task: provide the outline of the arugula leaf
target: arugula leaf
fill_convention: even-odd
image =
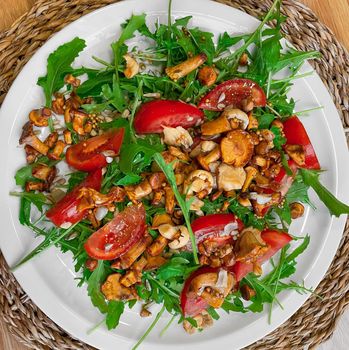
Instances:
[[[249,36],[250,35],[230,36],[227,32],[223,32],[225,33],[219,35],[216,50],[216,56],[217,56],[225,51],[232,46],[236,44],[242,40],[247,40]]]
[[[213,59],[215,54],[215,46],[213,42],[213,35],[212,33],[203,31],[198,28],[193,28],[195,29],[190,29],[189,32],[199,52],[204,52],[206,55],[208,64],[212,64]]]
[[[305,184],[313,188],[313,189],[317,194],[319,198],[326,206],[329,210],[331,215],[338,217],[343,214],[349,214],[349,206],[340,201],[329,191],[321,184],[319,180],[320,172],[315,170],[310,170],[301,168],[303,169],[299,169],[299,172],[302,177]]]
[[[219,112],[211,111],[207,110],[203,110],[204,114],[206,119],[210,121],[215,119],[219,116]]]
[[[158,279],[165,281],[169,280],[175,277],[181,277],[184,279],[195,270],[199,267],[193,264],[192,259],[187,259],[182,252],[182,255],[178,254],[174,255],[167,263],[159,268],[156,274]]]
[[[145,14],[141,14],[143,15],[132,15],[132,16],[128,21],[121,34],[119,38],[116,42],[112,43],[111,45],[114,55],[114,63],[116,70],[116,76],[118,76],[118,69],[119,63],[121,60],[121,56],[124,54],[125,50],[121,48],[124,45],[125,41],[131,39],[134,35],[135,32],[140,28],[144,28],[145,22]]]
[[[273,95],[269,100],[270,104],[269,108],[272,108],[276,113],[277,114],[281,116],[288,117],[294,114],[295,105],[295,101],[292,97],[289,101],[286,95],[282,95],[278,93],[278,94]]]
[[[275,118],[275,115],[268,113],[264,113],[260,115],[256,115],[258,122],[258,129],[269,129],[270,125]]]
[[[173,24],[173,26],[178,27],[176,26],[186,27],[187,27],[187,26],[189,22],[192,18],[192,16],[184,16],[186,17],[178,18],[177,18]]]
[[[285,263],[289,263],[293,261],[306,250],[310,243],[310,237],[311,236],[307,235],[303,238],[303,241],[301,245],[294,249],[294,251],[285,257]]]
[[[260,230],[263,230],[266,224],[265,220],[262,218],[257,218],[252,210],[239,204],[237,200],[235,198],[231,203],[229,207],[229,210],[234,214],[241,220],[242,220],[245,226],[245,227],[252,226]]]
[[[160,144],[154,144],[152,145],[147,142],[147,140],[137,139],[137,143],[127,145],[127,147],[122,148],[120,155],[120,163],[119,161],[120,170],[125,174],[130,174],[134,173],[136,168],[138,173],[142,172],[143,169],[151,164],[153,155],[163,150],[163,146]]]
[[[277,126],[272,126],[270,129],[273,133],[275,136],[275,138],[273,140],[274,145],[276,149],[281,150],[282,150],[282,146],[286,143],[286,139],[282,134],[280,128],[276,127]]]
[[[206,309],[207,313],[215,320],[218,320],[220,317],[216,310],[214,309],[216,308],[210,307]]]
[[[21,168],[16,172],[15,177],[16,185],[18,185],[22,187],[24,187],[26,182],[35,179],[32,175],[32,171],[33,165],[31,164],[29,165],[27,165]]]
[[[171,164],[166,164],[164,159],[160,153],[155,153],[153,157],[156,162],[161,169],[164,173],[174,193],[178,203],[182,210],[186,225],[188,229],[193,251],[194,258],[195,264],[199,264],[196,241],[194,234],[191,227],[190,214],[189,216],[190,210],[191,201],[186,201],[181,195],[176,184],[176,181],[172,166]]]
[[[107,165],[107,170],[102,181],[101,190],[102,193],[108,193],[110,189],[120,177],[121,176],[121,172],[119,168],[119,164],[114,158],[113,162]]]
[[[116,328],[119,324],[120,318],[123,312],[125,307],[125,303],[121,301],[112,300],[108,302],[106,319],[106,323],[108,330],[110,330]]]
[[[248,68],[247,74],[254,74],[259,76],[258,82],[262,85],[264,85],[270,74],[276,72],[275,66],[279,60],[280,57],[281,47],[280,41],[281,37],[279,32],[273,36],[266,39],[264,41],[260,37],[257,43],[257,48],[251,64]]]
[[[230,199],[223,196],[220,196],[220,197],[213,201],[207,198],[203,199],[204,205],[201,209],[205,214],[205,215],[214,214],[218,212],[221,208],[225,201],[229,200]]]
[[[311,202],[308,195],[309,186],[304,183],[299,175],[297,175],[294,180],[291,186],[286,195],[286,199],[288,203],[299,202],[301,202],[310,205],[313,209],[315,208],[313,204]]]
[[[93,305],[99,309],[103,313],[108,313],[108,306],[104,296],[100,289],[102,281],[103,283],[107,275],[107,274],[103,260],[99,260],[97,267],[92,273],[90,277],[87,282],[88,285],[87,290],[90,297]]]
[[[101,88],[104,84],[111,83],[113,78],[114,73],[109,71],[105,72],[102,72],[98,74],[94,77],[85,81],[76,89],[76,93],[81,97],[95,96],[99,96],[101,91]]]
[[[238,312],[245,313],[249,311],[245,308],[243,303],[239,297],[234,296],[233,302],[232,302],[228,299],[232,297],[232,295],[231,295],[226,298],[221,307],[225,312],[229,314],[231,311],[234,312]]]
[[[163,306],[156,316],[154,320],[151,324],[147,330],[134,346],[133,345],[132,350],[136,350],[139,346],[149,334],[155,326],[157,322],[158,322],[165,310],[165,307]]]
[[[21,197],[20,201],[19,220],[22,225],[24,225],[29,226],[30,224],[31,204],[31,202],[27,199],[25,197]]]
[[[288,231],[289,225],[290,225],[292,220],[291,215],[291,213],[289,205],[287,201],[285,201],[283,206],[282,207],[276,206],[273,207],[271,211],[271,217],[274,213],[275,214],[279,217],[283,230]],[[273,221],[267,223],[269,223],[269,226],[272,226],[271,225]],[[278,227],[278,222],[276,225],[274,222],[274,226]]]
[[[86,178],[87,174],[88,173],[77,171],[70,174],[68,182],[68,187],[67,192],[69,192],[75,187],[78,185]]]
[[[80,52],[86,47],[85,40],[77,37],[71,41],[64,44],[58,47],[54,52],[49,55],[47,62],[47,72],[46,76],[40,77],[37,83],[39,85],[43,88],[45,94],[46,104],[47,107],[51,107],[52,101],[52,95],[64,86],[64,78],[66,74],[72,70],[71,65]]]
[[[118,69],[123,55],[127,52],[127,46],[124,44],[126,40],[128,40],[132,38],[137,30],[145,25],[145,14],[140,15],[132,15],[132,16],[124,27],[122,32],[118,40],[111,44],[114,56],[114,60],[115,74],[113,77],[112,86],[112,93],[109,97],[111,98],[111,102],[115,108],[121,113],[125,105],[125,99],[120,86],[120,82]]]
[[[293,69],[306,60],[318,58],[322,57],[321,56],[321,54],[317,51],[308,51],[310,52],[297,51],[296,49],[290,48],[289,47],[289,51],[285,54],[281,54],[280,58],[277,63],[276,61],[275,67],[275,71],[279,71],[289,66]]]
[[[20,197],[25,199],[36,206],[41,213],[43,210],[43,205],[45,205],[49,204],[49,202],[46,197],[43,193],[25,192],[10,192],[10,195],[13,196]]]
[[[125,186],[132,185],[137,183],[141,180],[141,176],[134,174],[128,174],[116,182],[116,185],[119,186]]]
[[[60,242],[64,238],[71,233],[74,228],[75,228],[76,224],[65,230],[60,228],[55,227],[51,229],[47,232],[42,232],[45,238],[42,243],[41,243],[28,254],[17,263],[10,271],[14,271],[27,262],[44,251]],[[37,228],[29,222],[28,224],[35,232],[42,231]]]
[[[275,18],[275,13],[280,16],[280,6],[281,0],[276,0],[272,5],[263,20],[254,32],[245,39],[245,43],[237,50],[231,54],[227,57],[216,62],[218,67],[222,66],[226,68],[231,73],[235,73],[238,66],[239,60],[242,54],[246,51],[249,46],[259,40],[260,36],[265,24],[271,19]]]

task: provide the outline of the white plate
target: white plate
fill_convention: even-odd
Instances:
[[[116,39],[120,31],[120,25],[134,12],[147,12],[149,24],[159,17],[162,22],[166,20],[167,0],[129,0],[106,7],[85,16],[63,29],[45,44],[30,60],[19,75],[8,94],[1,111],[0,145],[2,164],[0,176],[1,235],[0,242],[3,253],[10,266],[39,243],[32,232],[20,225],[17,218],[19,205],[18,199],[9,197],[8,192],[15,187],[13,177],[16,170],[25,163],[24,151],[17,146],[21,130],[30,110],[44,104],[43,92],[36,84],[37,78],[45,73],[47,56],[61,44],[77,36],[87,40],[87,47],[76,63],[97,66],[90,58],[92,54],[107,59],[111,56],[109,43]],[[102,349],[129,349],[143,333],[152,320],[139,318],[137,311],[126,312],[118,329],[110,332],[102,327],[88,336],[87,331],[102,319],[97,309],[92,306],[84,288],[77,288],[71,256],[62,254],[56,249],[51,249],[15,272],[16,278],[33,301],[54,321],[71,334],[85,342]],[[143,344],[142,349],[160,349],[179,346],[183,349],[210,349],[214,346],[227,346],[231,349],[245,346],[266,335],[285,321],[304,303],[309,295],[300,295],[295,292],[285,292],[280,297],[284,309],[275,306],[270,325],[267,321],[267,313],[222,315],[212,328],[193,336],[186,335],[181,327],[174,324],[163,337],[159,338],[159,331],[169,318],[165,315]],[[340,119],[331,98],[318,76],[314,75],[296,82],[291,94],[298,102],[297,109],[302,110],[323,104],[324,109],[313,112],[303,120],[324,169],[330,170],[322,175],[322,182],[343,201],[349,190],[349,157]],[[305,217],[291,226],[291,233],[298,235],[311,234],[311,245],[299,260],[297,272],[292,278],[297,281],[304,281],[307,287],[316,287],[325,273],[335,253],[341,238],[346,218],[333,219],[321,202],[312,194],[311,198],[319,209],[315,212],[307,209]],[[174,17],[193,15],[192,24],[214,32],[244,33],[253,31],[259,25],[257,20],[233,8],[205,0],[175,1],[173,13]],[[305,64],[304,71],[310,71],[312,66]]]

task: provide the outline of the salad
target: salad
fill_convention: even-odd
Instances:
[[[21,190],[10,194],[20,198],[19,221],[44,240],[13,268],[17,268],[50,247],[55,246],[73,255],[76,272],[80,272],[79,287],[85,284],[92,303],[103,315],[108,330],[117,327],[125,309],[141,303],[140,317],[151,317],[153,303],[162,307],[147,331],[134,348],[138,347],[165,311],[173,315],[165,331],[176,318],[190,334],[206,328],[219,318],[218,308],[226,312],[261,312],[268,306],[270,318],[279,293],[288,289],[301,293],[312,292],[310,288],[289,279],[296,270],[297,258],[309,245],[310,237],[293,236],[288,232],[291,222],[301,217],[307,204],[315,209],[308,196],[310,186],[334,216],[349,213],[349,207],[335,198],[320,182],[321,167],[310,139],[300,119],[305,112],[295,112],[295,101],[287,96],[293,81],[308,75],[299,73],[304,61],[320,57],[318,52],[303,52],[281,45],[281,26],[285,18],[280,13],[281,1],[276,0],[255,32],[237,36],[224,32],[214,41],[212,33],[190,26],[191,17],[171,19],[171,0],[167,24],[155,24],[155,31],[146,26],[146,14],[134,15],[123,24],[120,37],[111,45],[113,60],[109,63],[95,56],[99,69],[72,66],[74,60],[85,47],[85,41],[78,37],[57,48],[48,58],[46,74],[37,81],[42,88],[47,103],[30,112],[19,141],[24,148],[27,163],[16,172],[15,179]],[[134,42],[149,42],[148,47],[141,50]],[[275,78],[278,72],[287,72],[287,78]],[[268,261],[271,266],[267,274],[262,271]]]

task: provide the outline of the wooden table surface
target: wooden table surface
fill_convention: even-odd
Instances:
[[[314,10],[319,17],[321,21],[328,25],[335,33],[341,42],[349,49],[349,0],[300,0]],[[0,31],[7,29],[15,20],[32,6],[35,0],[1,0],[0,15]],[[349,312],[348,310],[342,318],[332,339],[320,347],[321,350],[345,350],[349,348],[349,335],[347,331],[349,324]],[[0,318],[0,349],[7,350],[27,350],[28,348],[19,343],[7,330],[6,326]]]

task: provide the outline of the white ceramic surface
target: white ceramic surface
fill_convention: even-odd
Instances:
[[[47,56],[61,44],[77,36],[86,39],[87,47],[77,60],[76,65],[98,66],[90,58],[92,54],[107,59],[111,57],[109,45],[117,36],[120,31],[120,25],[133,13],[147,12],[149,24],[158,19],[166,21],[167,0],[128,0],[101,9],[83,17],[65,28],[48,41],[32,58],[19,75],[8,94],[1,110],[0,146],[2,163],[0,195],[1,217],[0,246],[10,267],[39,242],[31,231],[21,226],[17,219],[19,204],[18,198],[11,198],[8,193],[14,188],[13,174],[25,161],[23,149],[18,147],[20,132],[30,110],[44,104],[43,92],[36,84],[37,78],[45,73]],[[32,300],[54,321],[74,336],[98,348],[105,349],[129,349],[143,333],[152,320],[139,318],[137,310],[126,311],[117,330],[109,332],[103,327],[88,335],[87,331],[103,318],[96,309],[92,306],[84,288],[77,288],[71,256],[52,248],[16,271],[15,276]],[[271,325],[267,321],[267,310],[260,314],[223,314],[210,330],[191,336],[185,334],[181,327],[173,324],[163,337],[159,338],[159,331],[170,318],[165,314],[157,326],[142,345],[142,349],[158,349],[180,347],[184,349],[210,349],[215,346],[226,346],[230,349],[237,349],[253,342],[270,332],[290,317],[307,299],[308,295],[300,295],[295,292],[285,292],[279,297],[284,309],[274,306]],[[323,183],[343,201],[349,191],[349,160],[346,143],[338,114],[327,91],[318,76],[314,75],[303,79],[297,80],[290,94],[298,101],[296,110],[302,110],[321,105],[325,108],[312,112],[310,116],[302,118],[324,169],[330,169],[321,176]],[[297,272],[291,279],[304,282],[307,287],[315,287],[324,275],[337,249],[345,223],[344,215],[339,219],[331,218],[325,208],[312,192],[311,198],[318,208],[317,212],[307,209],[305,217],[292,224],[290,232],[296,235],[311,234],[311,245],[299,260]],[[173,0],[173,17],[193,15],[192,25],[207,29],[217,34],[224,31],[231,33],[245,33],[254,30],[258,24],[257,20],[235,9],[206,0]],[[305,64],[303,72],[312,70],[311,65]]]

